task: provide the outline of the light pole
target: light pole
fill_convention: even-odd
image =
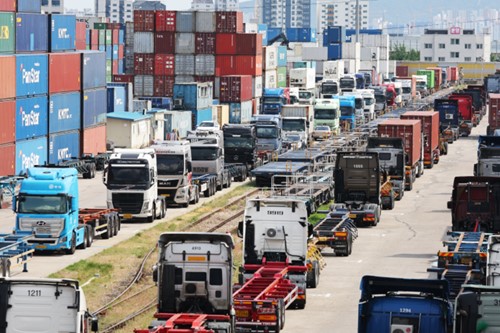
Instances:
[[[359,42],[359,37],[360,23],[360,19],[359,14],[360,16],[359,9],[359,0],[356,0],[355,8],[356,18],[355,16],[356,20],[355,22],[356,28],[356,36],[355,41],[356,43]]]

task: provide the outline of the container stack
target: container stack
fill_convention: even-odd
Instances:
[[[278,81],[277,77],[278,73],[277,71],[278,67],[278,47],[274,45],[270,45],[263,48],[263,88],[278,88]]]
[[[0,2],[0,22],[4,38],[0,38],[0,69],[2,76],[0,83],[0,155],[0,176],[26,173],[26,168],[47,163],[58,163],[63,160],[81,155],[81,146],[82,114],[82,71],[82,52],[76,52],[77,33],[75,16],[54,14],[50,15],[41,14],[41,1],[25,0]],[[94,70],[92,76],[99,76],[99,72],[103,72],[104,67]]]
[[[192,127],[189,129],[195,129],[202,121],[209,121],[213,120],[212,113],[213,86],[211,82],[193,82],[189,83],[178,83],[174,84],[173,91],[175,108],[179,110],[190,110],[192,115],[191,123]]]
[[[106,53],[106,81],[111,82],[113,78],[113,75],[125,74],[125,25],[118,23],[105,23],[95,22],[92,30],[90,28],[87,35],[87,50],[98,50]]]
[[[253,104],[252,102],[254,86],[253,86],[255,78],[249,75],[243,75],[239,76],[233,75],[235,76],[222,76],[220,79],[220,102],[228,104],[229,108],[229,123],[235,124],[248,123],[253,113]],[[219,122],[220,126],[224,125],[223,123]]]
[[[323,46],[327,48],[327,52],[328,56],[327,60],[337,60],[342,59],[342,46],[344,42],[345,44],[346,38],[346,31],[345,27],[339,26],[330,26],[324,30],[323,35]]]

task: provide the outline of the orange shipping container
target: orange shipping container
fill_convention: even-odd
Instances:
[[[82,141],[82,154],[96,154],[106,152],[106,124],[96,127],[86,128],[83,130]]]
[[[81,86],[80,80],[81,78],[81,53],[75,53],[53,53],[49,54],[49,90],[50,94],[64,92],[70,92],[79,91]]]
[[[15,173],[15,154],[16,148],[15,143],[10,143],[12,144],[0,145],[0,176],[5,176],[14,175]]]
[[[0,56],[0,71],[1,75],[0,86],[0,99],[14,98],[16,95],[16,61],[15,56]]]
[[[16,102],[13,100],[6,101],[1,101],[0,104],[0,145],[15,142],[16,138],[15,133],[16,111]]]

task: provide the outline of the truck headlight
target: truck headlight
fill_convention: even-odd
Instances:
[[[142,211],[144,211],[148,210],[149,205],[149,201],[144,201],[142,209]]]

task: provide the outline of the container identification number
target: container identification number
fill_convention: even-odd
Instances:
[[[412,309],[410,308],[400,308],[400,313],[412,313]]]
[[[193,245],[192,250],[201,250],[202,249],[201,246],[194,246]]]
[[[41,290],[28,290],[28,296],[31,297],[41,297],[42,295]]]
[[[493,301],[493,305],[496,306],[500,306],[500,299],[494,299]]]

